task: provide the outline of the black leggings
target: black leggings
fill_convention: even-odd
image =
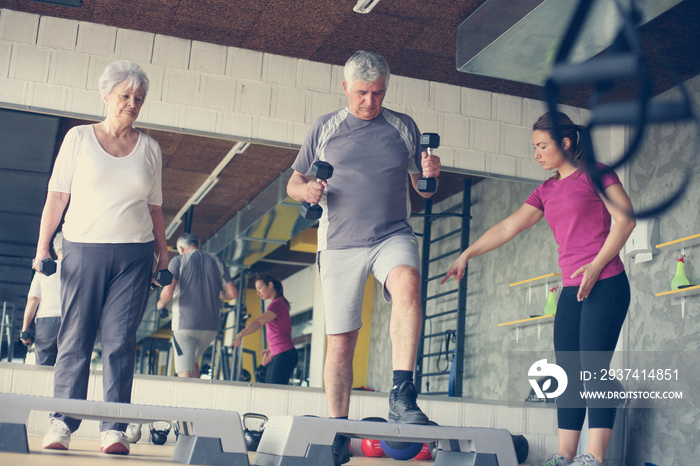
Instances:
[[[630,287],[625,271],[619,275],[598,281],[587,298],[582,302],[577,301],[578,286],[570,286],[564,287],[558,302],[554,326],[554,345],[558,365],[564,369],[568,377],[567,389],[557,400],[558,428],[581,431],[586,414],[586,403],[581,400],[580,393],[585,388],[580,375],[582,370],[600,374],[602,368],[608,369],[630,302]],[[589,428],[613,428],[616,409],[609,407],[597,407],[592,403],[588,403]],[[591,380],[586,382],[586,390],[605,390],[604,382]]]
[[[294,347],[289,350],[278,354],[274,356],[269,364],[268,363],[265,379],[266,383],[287,385],[298,362],[298,353]]]

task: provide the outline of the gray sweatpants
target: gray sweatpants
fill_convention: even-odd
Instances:
[[[37,318],[35,322],[35,352],[37,365],[43,365],[54,366],[57,355],[57,337],[61,322],[61,317],[45,317],[41,318]]]
[[[73,243],[64,239],[61,279],[62,321],[58,336],[58,357],[55,365],[54,384],[54,398],[86,399],[91,358],[98,330],[100,329],[103,366],[103,400],[111,402],[130,403],[135,360],[136,333],[142,319],[148,297],[153,259],[153,243],[103,244]],[[51,416],[64,421],[72,431],[77,430],[82,421],[54,412]],[[99,430],[126,430],[127,423],[102,422]]]

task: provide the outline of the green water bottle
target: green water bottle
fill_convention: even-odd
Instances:
[[[548,293],[548,298],[544,310],[544,315],[552,315],[556,313],[557,305],[555,299],[555,292],[557,288],[556,285],[554,288],[550,289]]]
[[[672,290],[678,290],[680,286],[689,285],[689,281],[686,276],[684,270],[684,255],[677,259],[676,273],[671,282],[671,286]]]

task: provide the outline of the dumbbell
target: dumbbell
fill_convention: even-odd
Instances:
[[[29,340],[30,344],[34,342],[35,338],[34,330],[33,332],[30,328],[30,330],[28,331],[21,331],[20,334],[20,339],[23,340]]]
[[[38,272],[46,276],[50,276],[56,272],[56,263],[53,259],[49,258],[44,258],[39,264],[38,268]]]
[[[429,155],[432,155],[432,149],[438,148],[440,144],[440,136],[436,133],[422,133],[420,139],[420,146],[425,149]],[[430,177],[428,178],[422,177],[418,180],[417,187],[419,191],[424,192],[433,193],[437,191],[437,179]]]
[[[173,279],[172,273],[167,269],[161,269],[163,270],[158,270],[154,276],[154,281],[151,285],[151,289],[155,289],[155,287],[163,287],[171,284]]]
[[[311,168],[311,174],[318,182],[329,179],[333,173],[333,167],[328,162],[322,161],[315,161]],[[317,204],[311,204],[305,201],[303,201],[300,210],[300,215],[307,220],[317,220],[321,217],[323,210],[321,206]]]

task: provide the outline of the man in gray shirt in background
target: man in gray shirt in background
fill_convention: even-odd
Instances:
[[[421,151],[419,129],[410,116],[382,107],[390,75],[389,67],[385,59],[376,53],[359,51],[345,63],[343,84],[349,105],[343,109],[320,117],[311,125],[295,162],[287,190],[292,199],[320,205],[323,209],[318,228],[318,264],[325,306],[327,345],[324,380],[330,418],[346,419],[349,412],[350,395],[353,379],[352,362],[361,321],[363,290],[370,272],[383,284],[384,298],[392,304],[390,330],[392,346],[393,385],[389,398],[389,422],[427,424],[429,420],[416,404],[417,392],[412,380],[422,323],[418,246],[408,219],[410,212],[409,188],[416,189],[421,173],[426,177],[438,177],[440,170],[440,158]],[[338,465],[349,461],[348,437],[337,435],[333,445],[334,462]],[[333,166],[332,179],[318,181],[308,174],[314,161],[324,161]],[[430,197],[432,193],[418,192],[423,197]]]
[[[177,248],[179,255],[171,260],[168,267],[173,276],[173,282],[162,289],[157,305],[159,310],[164,308],[169,301],[173,299],[172,342],[175,353],[175,370],[178,377],[200,377],[198,360],[217,335],[220,325],[220,299],[228,300],[238,298],[238,291],[227,270],[218,258],[199,249],[199,238],[193,234],[183,234],[177,241]]]

